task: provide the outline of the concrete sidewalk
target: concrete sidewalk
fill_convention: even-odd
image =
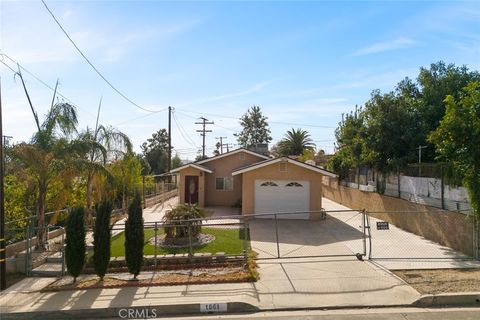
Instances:
[[[244,283],[142,287],[133,287],[109,289],[94,289],[74,291],[48,292],[38,291],[57,279],[49,278],[28,278],[13,286],[0,294],[0,310],[2,314],[64,311],[96,310],[102,314],[108,309],[115,310],[119,308],[138,307],[175,308],[179,314],[191,307],[198,311],[200,303],[229,303],[229,308],[239,308],[244,311],[331,307],[385,306],[410,305],[419,298],[420,294],[397,278],[367,262],[354,259],[324,259],[320,260],[310,259],[267,262],[259,262],[260,281],[253,283]],[[144,277],[155,276],[152,272],[143,272]]]

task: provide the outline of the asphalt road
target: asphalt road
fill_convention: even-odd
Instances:
[[[436,308],[432,309],[412,308],[392,308],[370,309],[353,309],[329,310],[282,311],[262,312],[246,314],[236,314],[216,315],[210,314],[185,317],[174,317],[164,318],[158,313],[155,318],[151,313],[148,318],[142,319],[164,319],[187,320],[217,320],[221,319],[242,320],[260,319],[265,320],[293,320],[297,319],[302,320],[397,320],[480,320],[480,308],[467,307],[469,308]],[[136,319],[118,315],[120,316],[108,319]]]

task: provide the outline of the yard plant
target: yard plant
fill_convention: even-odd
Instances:
[[[85,263],[85,256],[86,248],[85,239],[86,231],[85,233],[84,216],[85,211],[83,207],[76,207],[71,210],[67,219],[66,232],[66,243],[65,254],[66,264],[68,272],[75,279],[72,281],[76,282],[76,280],[83,268]]]
[[[128,209],[128,217],[125,223],[125,258],[129,272],[134,275],[135,280],[140,272],[143,262],[144,234],[142,211],[142,205],[140,195],[137,189],[133,200]]]
[[[94,233],[94,252],[93,257],[95,273],[99,276],[102,282],[107,271],[110,259],[110,244],[111,240],[110,219],[113,206],[110,200],[104,200],[95,207],[96,215]]]
[[[201,218],[205,218],[206,214],[205,210],[194,204],[181,204],[176,207],[166,212],[163,221],[165,224],[164,230],[165,236],[164,244],[169,244],[184,245],[188,244],[189,237],[196,238],[201,233],[202,223]]]

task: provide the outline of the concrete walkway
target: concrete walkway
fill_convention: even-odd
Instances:
[[[178,205],[179,201],[178,195],[165,201],[143,210],[143,214],[144,222],[157,222],[161,221],[165,213],[165,212]],[[115,223],[112,229],[112,236],[124,231],[126,218],[124,218]]]

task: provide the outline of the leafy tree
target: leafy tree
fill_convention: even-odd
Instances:
[[[182,165],[182,161],[179,156],[177,152],[173,158],[172,157],[171,164],[171,168],[174,169],[180,167]]]
[[[474,213],[478,216],[480,215],[480,110],[480,81],[474,81],[466,86],[457,99],[450,95],[445,98],[446,112],[437,129],[430,134],[429,139],[435,146],[440,159],[450,161],[453,165],[455,170],[463,175],[463,183],[468,190],[470,199]]]
[[[85,236],[86,235],[84,221],[84,207],[77,207],[72,209],[71,209],[67,219],[66,234],[66,238],[65,257],[67,269],[70,275],[74,277],[74,283],[76,280],[83,268],[85,263],[85,255],[86,251]]]
[[[95,207],[96,213],[94,232],[93,236],[94,238],[94,251],[93,258],[95,271],[102,281],[107,271],[110,259],[110,245],[111,239],[110,218],[113,207],[112,203],[108,200],[104,200]]]
[[[202,154],[198,154],[195,159],[195,161],[200,161],[206,159],[208,159],[208,156],[205,155],[205,158]]]
[[[77,156],[85,151],[86,146],[80,142],[69,139],[70,134],[76,131],[77,117],[75,107],[67,103],[57,103],[51,107],[45,118],[44,122],[40,124],[34,112],[38,130],[32,139],[31,143],[21,143],[16,145],[11,148],[11,154],[14,159],[20,163],[35,182],[36,198],[37,231],[38,243],[37,247],[42,251],[46,248],[45,214],[47,191],[50,184],[54,181],[68,177],[73,177],[72,173],[79,165],[81,160]]]
[[[134,275],[135,280],[140,272],[143,263],[144,232],[142,209],[141,197],[138,191],[136,191],[133,200],[128,209],[128,217],[125,223],[125,259],[130,273]]]
[[[147,139],[147,141],[142,144],[141,147],[143,155],[149,164],[151,168],[153,174],[161,174],[166,172],[168,168],[168,132],[164,129],[162,129],[157,132],[153,134],[151,138]]]
[[[25,210],[28,198],[27,187],[25,183],[24,183],[14,175],[11,174],[4,177],[5,220],[6,241],[7,243],[23,239],[24,233],[23,229],[26,224],[26,220],[21,220],[26,218],[26,212]]]
[[[379,90],[374,90],[369,101],[365,104],[365,108],[363,113],[365,130],[364,134],[365,148],[365,159],[374,165],[380,172],[385,173],[390,169],[395,168],[401,164],[405,164],[407,160],[415,151],[413,143],[415,135],[419,132],[416,128],[416,114],[409,104],[402,104],[402,98],[392,92],[382,95]]]
[[[251,148],[255,146],[260,143],[269,143],[272,139],[267,121],[267,117],[263,116],[259,106],[252,106],[240,119],[240,123],[243,128],[241,132],[235,135],[237,138],[238,144],[245,148]]]
[[[142,164],[142,160],[140,156],[133,154],[127,154],[122,159],[112,162],[107,168],[112,176],[113,178],[113,186],[109,186],[113,189],[113,194],[106,195],[120,200],[122,209],[126,209],[129,202],[130,197],[134,195],[136,185],[141,185],[142,181],[142,172],[143,168]],[[106,185],[110,185],[107,181]]]
[[[422,153],[422,158],[426,161],[433,161],[435,156],[434,149],[427,138],[430,132],[435,130],[444,116],[446,107],[445,100],[446,96],[450,95],[455,99],[459,98],[464,87],[469,83],[473,81],[480,81],[480,73],[477,71],[471,71],[465,66],[457,67],[453,64],[446,64],[442,61],[431,64],[429,68],[421,68],[417,80],[419,88],[418,103],[418,107],[419,115],[418,119],[422,127],[421,138],[421,144],[427,144],[428,148]]]
[[[284,138],[279,143],[279,152],[281,156],[286,156],[293,155],[300,156],[304,151],[309,150],[314,151],[315,145],[310,137],[310,135],[307,131],[300,129],[296,130],[292,128],[292,130],[288,130]]]
[[[89,127],[79,135],[79,139],[89,144],[91,148],[86,155],[90,163],[86,169],[86,174],[87,178],[86,183],[86,204],[87,222],[91,221],[93,184],[95,174],[101,174],[109,176],[109,172],[105,169],[104,165],[108,159],[116,158],[132,152],[132,144],[128,136],[112,127],[106,127],[102,125],[98,125],[93,131]]]

